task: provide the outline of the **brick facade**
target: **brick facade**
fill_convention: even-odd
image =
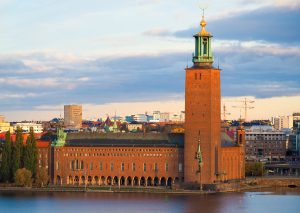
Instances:
[[[164,186],[183,181],[183,148],[173,147],[153,147],[113,146],[109,147],[105,146],[97,147],[82,147],[66,146],[64,147],[53,147],[53,172],[52,179],[55,184],[59,184],[82,185],[82,184],[97,185],[149,186],[160,185]]]

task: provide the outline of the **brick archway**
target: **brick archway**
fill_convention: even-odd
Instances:
[[[125,186],[126,184],[125,177],[123,175],[120,179],[120,185]]]
[[[131,186],[133,184],[131,176],[128,176],[126,181],[126,185],[129,186]]]
[[[148,177],[147,180],[147,186],[152,186],[153,184],[153,182],[152,177]]]
[[[160,184],[160,182],[158,177],[155,177],[154,180],[154,186],[159,186]]]
[[[133,180],[133,185],[135,186],[139,186],[139,180],[137,176],[135,176]]]
[[[106,185],[106,180],[105,176],[101,176],[100,183],[100,185]]]
[[[166,186],[166,182],[167,184],[166,179],[165,177],[161,177],[160,184],[162,186]]]
[[[107,185],[112,185],[112,178],[113,177],[109,176],[107,178]]]

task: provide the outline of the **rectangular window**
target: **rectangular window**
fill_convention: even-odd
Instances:
[[[183,167],[182,163],[179,163],[178,169],[180,173],[181,172],[183,171]]]
[[[79,169],[83,170],[84,168],[84,163],[82,159],[81,164],[81,168]]]
[[[101,172],[103,169],[103,165],[101,161],[100,163],[100,166],[99,167]]]
[[[56,165],[56,170],[59,170],[59,162],[57,160]]]
[[[144,172],[146,172],[146,164],[145,162],[143,168]]]
[[[93,170],[93,162],[90,162],[90,170]]]
[[[155,172],[158,172],[158,164],[156,163],[155,162],[154,167]]]
[[[114,165],[115,164],[111,163],[110,168],[111,171],[114,171]]]
[[[136,166],[134,162],[132,165],[132,170],[135,171],[136,171]]]
[[[166,172],[168,172],[168,167],[169,169],[168,163],[167,161],[165,167]]]
[[[124,171],[124,162],[122,162],[121,165],[121,171]]]

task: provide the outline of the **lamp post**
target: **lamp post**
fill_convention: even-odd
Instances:
[[[202,190],[202,170],[203,162],[201,150],[200,140],[201,136],[200,138],[201,134],[200,136],[200,131],[199,129],[198,138],[198,145],[196,155],[196,159],[198,163],[198,169],[197,173],[199,173],[200,189],[201,192]]]

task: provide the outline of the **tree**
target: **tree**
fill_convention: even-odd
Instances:
[[[247,162],[245,166],[245,170],[246,176],[262,176],[265,172],[264,166],[262,162]]]
[[[11,140],[11,136],[9,131],[7,131],[5,137],[5,142],[2,154],[1,172],[2,181],[7,182],[12,179],[11,171],[11,167],[12,149]]]
[[[49,179],[49,177],[48,172],[46,168],[42,167],[43,168],[40,168],[37,170],[36,183],[39,187],[42,187],[48,185]]]
[[[12,163],[11,167],[12,171],[12,174],[15,175],[17,170],[20,168],[21,168],[22,150],[23,144],[23,137],[22,130],[19,126],[16,131],[16,142],[15,140],[14,145],[12,151]]]
[[[15,178],[15,183],[17,186],[30,187],[32,186],[32,175],[31,171],[30,171],[25,168],[21,168],[23,169],[19,169],[16,171]]]
[[[33,177],[35,177],[37,172],[37,164],[38,152],[35,137],[34,133],[33,128],[30,128],[30,132],[26,142],[26,146],[24,146],[23,153],[23,159],[24,167],[32,172]]]

